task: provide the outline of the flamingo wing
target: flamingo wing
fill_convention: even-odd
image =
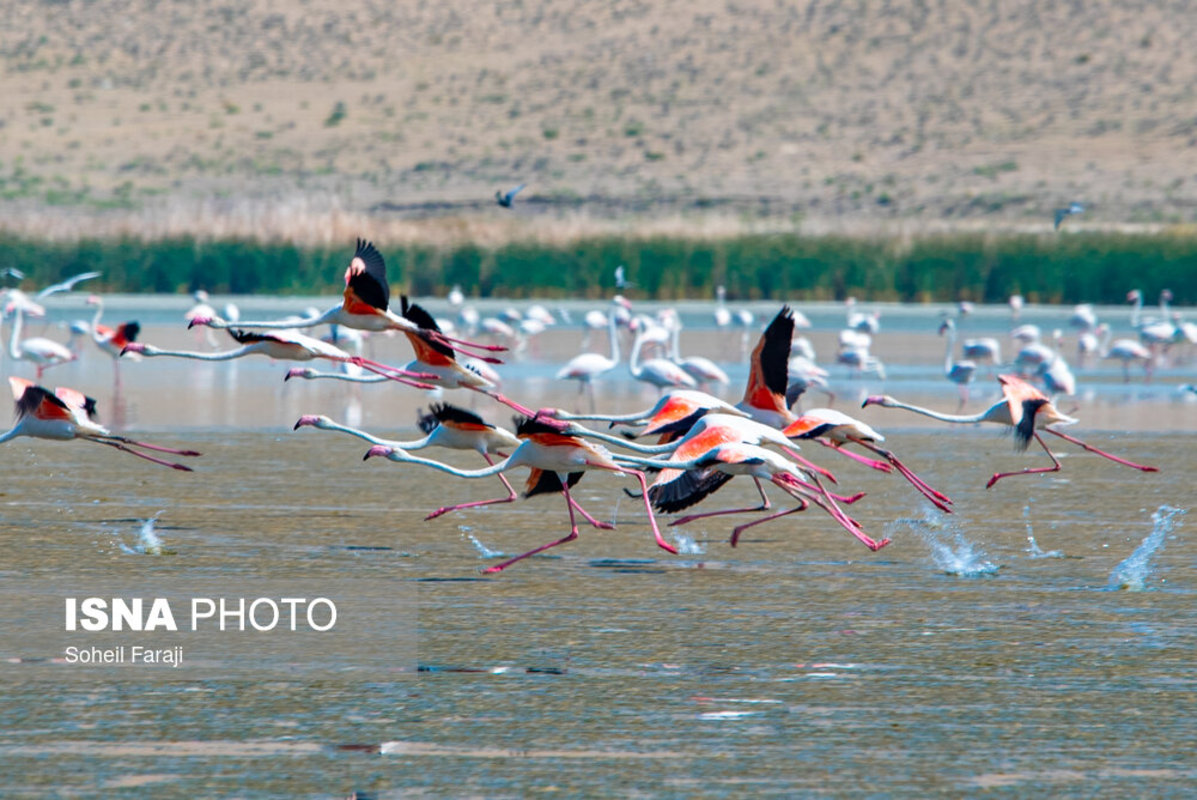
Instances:
[[[452,404],[432,404],[429,415],[439,424],[467,431],[485,431],[494,429],[494,426],[487,423],[477,414]]]
[[[1034,433],[1035,425],[1035,416],[1039,409],[1051,401],[1038,389],[1014,375],[1000,375],[998,379],[1001,385],[1008,407],[1012,425],[1014,426],[1016,446],[1021,450],[1026,449]]]
[[[421,332],[405,332],[419,361],[435,366],[447,366],[456,361],[454,351],[447,345],[424,334],[423,330],[439,332],[440,328],[431,314],[417,304],[410,303],[406,295],[401,295],[401,312],[403,317],[421,328]]]
[[[45,388],[26,381],[19,383],[22,379],[10,378],[10,384],[16,396],[16,415],[19,420],[31,415],[38,420],[73,420],[71,408],[61,399]]]
[[[344,292],[343,308],[346,313],[355,314],[367,314],[385,312],[389,306],[389,286],[387,282],[385,263],[381,254],[370,241],[358,239],[354,256],[346,270],[345,275],[346,288]]]
[[[524,499],[540,494],[553,493],[564,491],[558,473],[550,471],[532,468],[525,485]],[[584,472],[579,471],[569,473],[567,479],[568,486],[573,487],[582,477]]]
[[[788,381],[788,363],[794,327],[793,314],[788,306],[783,306],[764,332],[753,351],[750,360],[750,373],[743,402],[753,407],[782,413],[786,412],[785,397]]]

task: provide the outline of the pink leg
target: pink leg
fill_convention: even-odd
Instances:
[[[1025,468],[1019,471],[1003,473],[995,473],[986,484],[986,489],[990,488],[998,482],[1002,478],[1011,476],[1031,474],[1036,474],[1060,471],[1061,465],[1059,461],[1041,438],[1038,432],[1035,432],[1034,437],[1051,459],[1053,463],[1052,467],[1030,468]]]
[[[503,352],[508,350],[507,346],[499,345],[491,345],[473,342],[466,340],[448,336],[441,332],[437,331],[435,332],[429,331],[432,337],[446,344],[450,345],[453,349],[461,351],[469,350],[491,352]],[[502,363],[498,360],[480,356],[481,360],[485,360],[491,363]]]
[[[858,492],[853,495],[849,496],[842,495],[823,490],[822,487],[790,477],[788,480],[792,481],[792,485],[799,486],[811,492],[824,493],[829,497],[840,503],[851,505],[866,496],[866,492]]]
[[[523,559],[578,538],[578,529],[575,521],[572,501],[570,497],[567,482],[563,482],[563,493],[566,499],[570,517],[571,531],[567,536],[536,548],[494,566],[481,570],[485,574],[496,573]]]
[[[888,473],[892,471],[892,466],[885,462],[873,460],[847,450],[840,446],[822,439],[816,439],[819,443],[831,448],[839,453],[879,471]]]
[[[1141,465],[1118,457],[1094,447],[1075,438],[1047,427],[1045,431],[1079,446],[1088,451],[1099,455],[1120,464],[1146,472],[1155,472],[1160,471],[1156,467]]]
[[[815,464],[795,451],[788,448],[782,448],[786,454],[796,461],[809,471],[820,475],[834,483],[838,483],[838,481],[830,471]]]
[[[132,440],[122,436],[110,435],[102,438],[111,442],[119,442],[123,444],[160,452],[191,457],[197,457],[203,455],[199,452],[191,450],[179,450]]]
[[[753,478],[762,502],[759,506],[751,508],[728,509],[719,511],[701,513],[689,515],[674,520],[669,524],[672,526],[683,525],[696,520],[718,516],[752,512],[770,510],[771,504],[759,480],[755,477]]]
[[[571,496],[570,501],[572,506],[587,522],[597,529],[604,530],[611,530],[615,529],[615,525],[597,520],[584,510]]]
[[[103,444],[144,459],[154,463],[182,471],[193,471],[190,467],[161,459],[139,452],[118,442],[99,439],[84,439],[87,441]]]
[[[639,483],[641,488],[643,500],[656,543],[659,547],[673,554],[677,554],[677,549],[663,539],[656,522],[648,497],[646,480],[643,472],[624,468],[603,466],[601,468],[635,476]]]
[[[736,547],[739,539],[745,529],[791,514],[806,510],[809,506],[809,502],[804,498],[797,498],[801,505],[767,516],[763,517],[739,526],[733,529],[730,541],[730,547]]]
[[[947,496],[934,489],[910,470],[891,452],[866,442],[856,442],[860,445],[887,458],[907,480],[913,486],[939,509],[948,513],[953,510],[948,506],[953,502]]]
[[[471,502],[437,509],[425,517],[425,522],[452,511],[466,508],[479,507],[487,505],[514,502],[517,498],[517,494],[503,474],[499,472],[498,477],[508,492],[507,497]],[[483,453],[483,457],[489,465],[493,465],[493,461],[488,454]]]
[[[412,378],[430,378],[435,377],[427,373],[416,373],[366,360],[358,357],[350,358],[349,363],[353,363],[364,369],[393,381],[416,388],[427,390],[431,390],[437,387]]]

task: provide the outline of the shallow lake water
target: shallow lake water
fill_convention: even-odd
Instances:
[[[1197,552],[1188,540],[1197,405],[1176,390],[1193,372],[1182,364],[1149,384],[1123,384],[1118,370],[1083,372],[1071,434],[1162,471],[1139,474],[1055,440],[1063,471],[984,484],[993,471],[1047,464],[1042,452],[1016,453],[998,427],[945,427],[895,410],[858,408],[861,395],[884,392],[951,411],[957,394],[940,376],[943,352],[928,309],[892,310],[894,334],[875,348],[893,367],[885,382],[832,369],[837,408],[870,421],[914,470],[953,498],[956,514],[939,514],[896,475],[883,475],[812,444],[803,452],[837,474],[842,490],[868,492],[851,510],[869,533],[893,542],[872,554],[815,508],[750,530],[734,550],[726,542],[733,522],[719,517],[664,531],[685,552],[672,556],[654,547],[642,505],[621,492],[631,481],[590,474],[575,489],[579,503],[616,530],[581,529],[581,538],[491,576],[479,569],[567,532],[564,500],[551,495],[422,520],[436,506],[502,494],[496,478],[469,481],[377,459],[362,463],[365,442],[291,425],[301,413],[324,413],[386,436],[414,438],[414,413],[432,399],[403,387],[281,381],[287,366],[263,359],[213,364],[157,359],[122,364],[118,388],[109,358],[90,347],[81,361],[51,370],[43,383],[74,386],[97,397],[103,422],[134,437],[204,452],[190,475],[166,470],[98,446],[19,439],[0,448],[0,575],[62,598],[91,580],[128,587],[203,579],[228,582],[230,594],[281,581],[310,592],[348,577],[365,587],[391,584],[414,609],[414,655],[385,637],[360,639],[344,655],[345,664],[396,662],[398,674],[335,676],[76,681],[54,677],[68,665],[18,660],[0,662],[0,795],[11,797],[251,797],[304,798],[444,796],[817,796],[1184,797],[1196,782]],[[557,365],[576,350],[581,333],[572,329],[504,368],[506,392],[533,405],[575,406],[575,390],[551,380]],[[599,389],[598,405],[613,412],[648,407],[656,395],[619,375]],[[738,339],[697,329],[690,351],[725,355],[739,398]],[[145,342],[204,350],[202,339],[165,320],[146,326]],[[738,478],[705,503],[712,508],[752,504],[756,491]],[[447,395],[500,423],[511,416],[491,400]],[[378,339],[374,357],[399,363],[410,357],[406,342]],[[483,466],[476,455],[431,450],[428,455],[465,467]],[[996,382],[981,376],[972,412],[996,399]],[[6,359],[5,374],[33,375]],[[993,308],[991,328],[1009,322]]]

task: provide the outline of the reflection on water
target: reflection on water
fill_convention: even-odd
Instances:
[[[1184,796],[1197,779],[1191,697],[1197,686],[1197,608],[1192,545],[1172,532],[1191,493],[1192,449],[1195,404],[1166,401],[1156,389],[1119,390],[1079,411],[1086,438],[1163,471],[1140,475],[1077,449],[1066,454],[1067,484],[1042,476],[1011,478],[986,491],[990,474],[1029,465],[1043,454],[1016,452],[996,428],[947,428],[836,403],[881,428],[896,450],[918,461],[923,478],[953,497],[958,514],[932,513],[904,481],[807,447],[803,454],[836,471],[839,491],[865,491],[851,511],[869,533],[898,535],[875,555],[813,509],[752,529],[753,537],[729,548],[730,519],[712,518],[685,526],[695,551],[672,557],[654,547],[641,505],[621,502],[624,479],[589,473],[574,490],[578,501],[616,530],[582,529],[579,539],[493,577],[479,574],[491,559],[565,535],[569,519],[559,494],[463,511],[425,523],[422,517],[440,505],[481,499],[495,488],[377,459],[363,463],[364,443],[290,428],[300,413],[325,413],[343,422],[358,409],[362,426],[382,436],[407,437],[426,398],[406,388],[282,382],[286,366],[263,359],[231,365],[148,361],[123,366],[121,395],[114,396],[108,359],[91,353],[48,379],[95,393],[106,421],[127,430],[155,430],[155,442],[203,451],[192,474],[174,473],[99,447],[18,439],[0,448],[1,575],[30,577],[63,594],[87,577],[128,585],[202,574],[245,589],[269,577],[309,592],[338,579],[400,578],[419,589],[419,676],[371,683],[210,680],[200,684],[51,685],[29,681],[20,664],[0,663],[0,795],[13,796],[179,797],[336,798],[357,790],[382,798],[429,796],[965,796],[981,788],[1021,797]],[[930,333],[907,339],[886,384],[835,377],[860,391],[913,391],[912,400],[951,409],[956,390],[938,375],[943,344]],[[551,381],[552,363],[512,363],[504,388],[515,397],[570,407],[577,389]],[[646,407],[655,394],[621,378],[599,387],[599,405],[616,411]],[[728,507],[755,504],[752,482],[733,480],[718,493]],[[190,348],[187,332],[149,327],[147,341]],[[402,340],[377,340],[378,358],[402,364],[409,356]],[[361,641],[345,658],[387,656],[391,642]],[[542,342],[542,353],[575,348],[581,332]],[[478,411],[502,424],[510,415],[481,398]],[[475,454],[442,452],[437,457],[472,469]],[[1149,509],[1158,509],[1146,540],[1140,534]],[[170,558],[133,558],[158,548]],[[1137,584],[1147,592],[1104,591]]]

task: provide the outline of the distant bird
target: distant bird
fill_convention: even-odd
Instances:
[[[103,273],[96,271],[92,271],[75,275],[65,280],[47,287],[39,291],[34,297],[39,300],[51,295],[58,293],[71,291],[77,283],[94,278],[98,277]]]
[[[621,264],[616,267],[614,274],[615,287],[617,291],[623,291],[627,289],[634,288],[636,284],[628,281],[626,278],[626,270],[625,266]]]
[[[588,352],[577,355],[564,365],[556,374],[557,380],[577,380],[579,385],[579,396],[584,392],[588,394],[592,413],[597,409],[594,391],[594,380],[617,366],[620,360],[619,340],[614,315],[607,318],[609,336],[610,357],[598,353]]]
[[[119,381],[119,360],[123,350],[127,345],[135,341],[140,332],[141,325],[136,321],[127,321],[114,328],[99,324],[104,311],[103,299],[96,295],[92,295],[87,298],[87,304],[95,305],[97,309],[90,325],[90,335],[97,346],[113,358],[114,370]]]
[[[1070,216],[1082,213],[1085,209],[1083,205],[1077,202],[1072,202],[1066,207],[1056,209],[1054,213],[1054,229],[1058,230],[1065,219]]]
[[[732,321],[732,315],[726,304],[726,288],[721,285],[716,288],[716,306],[713,313],[715,323],[718,328],[722,329],[728,327]]]
[[[192,471],[189,467],[152,456],[134,449],[138,448],[190,457],[199,456],[197,451],[171,449],[136,441],[112,433],[98,423],[95,416],[96,408],[95,400],[73,389],[59,387],[52,393],[47,389],[22,378],[10,377],[9,382],[16,404],[16,424],[8,431],[0,435],[0,443],[22,436],[58,440],[78,439],[106,445],[158,464],[182,471]]]
[[[1014,294],[1009,296],[1008,301],[1008,305],[1011,311],[1011,317],[1012,321],[1016,322],[1020,319],[1021,312],[1025,304],[1023,296],[1019,294]]]
[[[465,298],[460,285],[454,284],[448,294],[447,299],[450,305],[455,308],[459,308],[464,304]]]
[[[990,488],[1003,478],[1013,475],[1058,472],[1062,465],[1039,435],[1040,431],[1052,434],[1112,461],[1145,472],[1156,472],[1159,468],[1137,464],[1113,455],[1054,429],[1054,426],[1075,424],[1078,420],[1061,413],[1046,395],[1016,376],[1003,374],[998,379],[1002,387],[1003,398],[986,410],[975,415],[956,415],[943,413],[899,401],[889,396],[868,396],[862,406],[877,405],[889,408],[899,408],[950,423],[967,424],[991,422],[1008,426],[1014,429],[1016,447],[1024,452],[1033,437],[1053,461],[1052,467],[1026,468],[1015,472],[995,473],[985,486]]]
[[[475,413],[449,404],[434,404],[428,414],[421,414],[418,421],[419,428],[426,434],[422,439],[403,442],[378,438],[364,431],[337,423],[324,415],[302,415],[294,425],[295,430],[305,426],[342,432],[362,439],[371,443],[410,451],[434,446],[478,452],[492,466],[491,454],[503,450],[513,450],[520,445],[520,440],[505,429],[486,423]],[[424,520],[431,520],[451,511],[514,501],[518,497],[504,475],[499,472],[498,477],[509,493],[506,497],[472,502],[439,508],[426,516]]]
[[[637,380],[655,386],[659,389],[684,387],[692,389],[698,387],[695,379],[681,367],[672,361],[658,357],[649,359],[642,362],[640,357],[648,334],[648,327],[642,318],[638,318],[639,324],[637,328],[629,362],[629,373]]]
[[[517,194],[525,188],[526,184],[521,184],[504,192],[501,190],[497,190],[495,195],[497,204],[502,207],[507,208],[512,207],[513,202]]]
[[[1107,326],[1102,332],[1102,340],[1099,346],[1100,357],[1104,359],[1114,359],[1121,362],[1124,374],[1124,382],[1129,383],[1130,379],[1129,369],[1132,362],[1140,362],[1145,372],[1145,380],[1150,382],[1155,358],[1150,349],[1138,341],[1128,338],[1123,338],[1110,342],[1111,332]]]
[[[24,279],[25,275],[21,270],[11,267],[6,267],[2,270],[0,270],[0,277],[4,278],[6,281],[11,280],[18,282]]]
[[[947,379],[959,387],[961,408],[969,401],[969,386],[973,380],[977,369],[977,364],[970,360],[963,360],[956,363],[953,359],[953,351],[956,339],[956,327],[952,318],[943,321],[939,328],[939,335],[946,336],[947,340],[945,353],[944,374]]]

